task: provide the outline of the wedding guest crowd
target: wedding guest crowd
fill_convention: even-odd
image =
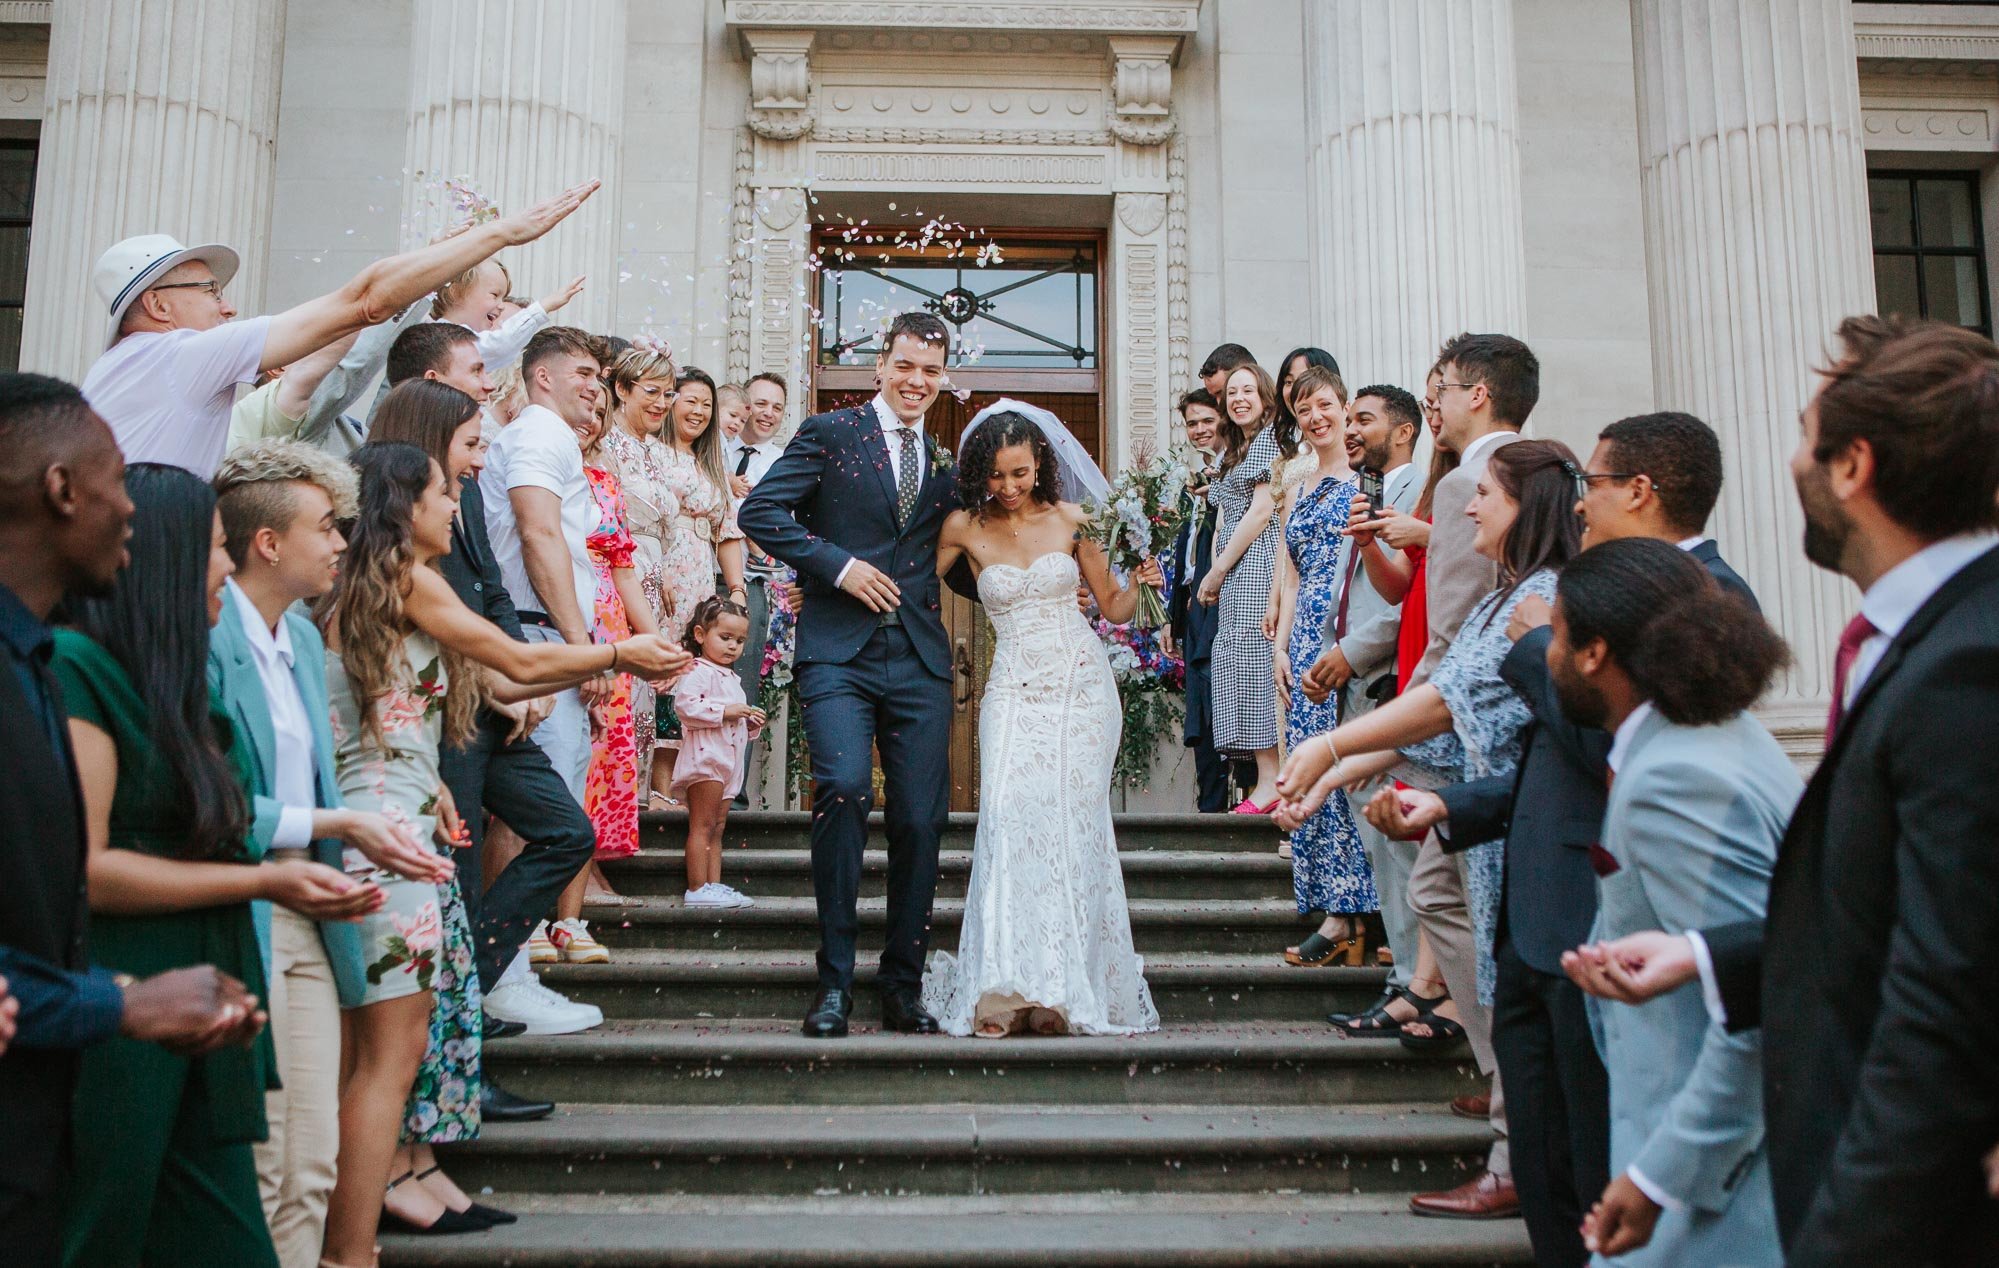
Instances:
[[[433,1148],[556,1109],[496,1086],[483,1060],[490,1041],[591,1029],[604,1015],[545,986],[531,965],[609,961],[584,914],[622,903],[601,863],[637,853],[642,809],[687,810],[685,905],[733,911],[754,901],[721,880],[722,828],[750,781],[771,612],[794,600],[735,512],[779,456],[791,385],[771,372],[721,384],[662,344],[555,324],[585,278],[526,301],[498,254],[556,229],[596,183],[373,264],[339,289],[273,316],[239,318],[225,296],[237,253],[149,234],[112,245],[94,271],[108,342],[80,388],[33,374],[0,375],[0,846],[18,883],[0,893],[0,1244],[24,1263],[372,1264],[381,1228],[447,1235],[514,1221],[454,1183]],[[1328,1020],[1339,1036],[1469,1057],[1485,1081],[1448,1107],[1493,1129],[1484,1168],[1410,1204],[1423,1217],[1524,1220],[1539,1263],[1999,1263],[1999,1041],[1982,993],[1999,970],[1999,758],[1999,347],[1961,328],[1860,317],[1843,323],[1792,460],[1810,562],[1853,579],[1863,598],[1834,650],[1825,755],[1807,784],[1752,710],[1791,654],[1706,529],[1725,479],[1721,440],[1691,414],[1651,412],[1602,425],[1588,457],[1525,431],[1541,394],[1538,358],[1508,333],[1448,338],[1421,385],[1349,388],[1332,351],[1301,345],[1267,368],[1242,344],[1217,346],[1176,408],[1194,460],[1173,555],[1167,647],[1183,660],[1197,809],[1273,820],[1308,934],[1281,954],[1298,969],[1388,964],[1380,998]]]

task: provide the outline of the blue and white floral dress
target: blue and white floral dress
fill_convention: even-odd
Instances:
[[[1544,569],[1528,575],[1509,593],[1503,586],[1490,594],[1472,610],[1429,682],[1440,692],[1452,716],[1452,730],[1401,750],[1406,760],[1447,784],[1513,773],[1521,757],[1522,734],[1532,715],[1517,693],[1500,677],[1499,668],[1513,644],[1505,632],[1515,606],[1530,594],[1552,603],[1556,586],[1556,570]],[[1492,1005],[1496,978],[1493,951],[1503,873],[1503,841],[1491,841],[1465,851],[1468,899],[1476,935],[1479,1002]]]
[[[1358,488],[1354,482],[1325,479],[1298,487],[1295,506],[1284,529],[1284,544],[1298,575],[1296,606],[1286,651],[1295,676],[1302,674],[1321,654],[1338,601],[1344,568],[1341,531],[1347,523],[1348,507]],[[1343,794],[1329,797],[1323,807],[1291,835],[1294,889],[1299,913],[1352,914],[1379,910],[1380,902],[1367,856],[1354,822],[1348,798]],[[1286,742],[1293,751],[1310,737],[1331,731],[1337,724],[1337,694],[1318,704],[1294,690],[1286,716]]]

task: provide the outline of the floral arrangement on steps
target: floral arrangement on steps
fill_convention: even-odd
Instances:
[[[809,770],[801,707],[794,671],[796,618],[790,603],[771,604],[765,645],[762,654],[757,705],[771,720],[779,716],[781,709],[785,718],[785,755],[783,801],[787,806],[802,796]],[[797,592],[796,572],[787,569],[772,580],[782,585],[787,595]]]

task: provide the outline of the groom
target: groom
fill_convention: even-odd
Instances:
[[[810,417],[737,512],[740,529],[763,549],[797,570],[805,601],[796,632],[796,674],[814,782],[811,848],[820,933],[818,995],[802,1026],[810,1037],[835,1038],[848,1034],[857,929],[856,905],[873,794],[871,745],[879,750],[885,777],[888,850],[887,927],[878,980],[884,1028],[909,1033],[936,1033],[938,1025],[919,1000],[943,832],[948,812],[951,665],[935,570],[939,530],[958,499],[953,469],[934,463],[923,419],[944,381],[951,335],[942,320],[925,311],[898,315],[886,333],[876,369],[881,390],[868,405]]]

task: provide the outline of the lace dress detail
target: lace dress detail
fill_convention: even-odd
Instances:
[[[1121,731],[1121,711],[1108,657],[1074,600],[1080,573],[1072,556],[1051,552],[1026,568],[993,564],[979,575],[979,593],[997,633],[994,661],[980,715],[981,792],[972,868],[958,954],[936,953],[924,980],[923,1000],[949,1034],[969,1035],[982,1020],[1005,1024],[1028,1007],[1053,1010],[1075,1034],[1122,1035],[1158,1029],[1159,1020],[1133,942],[1109,804],[1111,775]]]

